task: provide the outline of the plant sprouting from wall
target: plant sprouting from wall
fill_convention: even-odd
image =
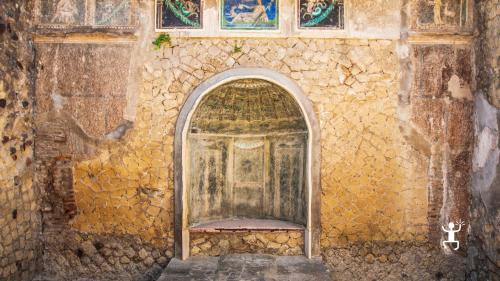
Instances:
[[[163,33],[159,35],[158,36],[152,43],[154,46],[155,44],[155,49],[158,50],[164,45],[162,44],[167,44],[171,45],[171,40],[170,35],[166,33]]]
[[[242,46],[238,46],[238,44],[236,41],[234,45],[233,52],[234,54],[242,52]]]

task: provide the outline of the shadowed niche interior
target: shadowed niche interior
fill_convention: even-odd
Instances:
[[[189,223],[192,230],[203,225],[225,229],[233,227],[246,228],[260,227],[269,228],[281,228],[286,226],[285,222],[298,226],[305,226],[307,218],[306,161],[308,130],[299,106],[291,95],[278,85],[259,79],[240,79],[222,85],[214,89],[203,98],[194,113],[190,125],[187,140],[189,160],[187,172],[187,182],[189,198]]]

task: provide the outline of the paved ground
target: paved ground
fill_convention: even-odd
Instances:
[[[331,281],[330,275],[327,269],[320,259],[308,259],[302,256],[277,256],[267,255],[237,254],[218,257],[192,257],[185,261],[176,259],[172,259],[158,281],[310,281]]]

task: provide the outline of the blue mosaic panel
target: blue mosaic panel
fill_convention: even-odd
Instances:
[[[276,30],[279,26],[279,10],[278,0],[222,0],[221,10],[221,28],[224,29],[247,30]]]
[[[344,26],[344,5],[343,0],[298,0],[298,6],[299,28],[337,29],[342,29]]]

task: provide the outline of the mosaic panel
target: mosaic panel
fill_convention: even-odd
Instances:
[[[157,27],[161,29],[178,28],[189,28],[193,29],[202,27],[202,0],[161,0],[157,2]]]
[[[85,1],[73,0],[50,0],[46,1],[40,1],[40,22],[45,24],[70,25],[83,25],[85,22],[85,16],[86,12],[85,7]]]
[[[96,0],[95,23],[98,25],[126,25],[130,24],[131,20],[131,0]]]
[[[221,29],[236,29],[259,30],[273,30],[278,29],[279,23],[279,9],[278,0],[222,0],[221,10]]]
[[[344,27],[344,5],[343,0],[298,0],[298,19],[300,28],[315,28],[336,29],[340,29]]]

